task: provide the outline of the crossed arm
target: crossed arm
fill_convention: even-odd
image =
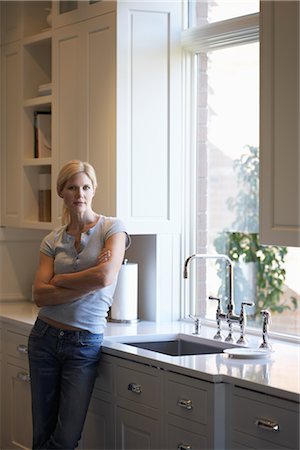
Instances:
[[[40,252],[39,266],[35,277],[34,286],[34,298],[35,302],[39,307],[73,302],[84,295],[109,285],[113,282],[121,266],[124,257],[125,247],[125,233],[121,232],[113,235],[106,241],[104,248],[99,256],[98,264],[90,268],[77,272],[54,275],[54,259]]]

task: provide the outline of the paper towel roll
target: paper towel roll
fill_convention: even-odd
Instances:
[[[122,265],[119,272],[118,280],[111,309],[110,318],[111,321],[120,322],[125,322],[136,321],[138,318],[138,265],[134,263],[128,263],[125,261]]]

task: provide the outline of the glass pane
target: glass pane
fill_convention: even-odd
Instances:
[[[207,23],[211,23],[236,17],[255,13],[259,12],[259,0],[189,0],[188,6],[189,10],[189,27],[193,27],[200,26]]]
[[[300,288],[297,273],[300,273],[300,249],[271,246],[260,246],[259,241],[258,185],[259,177],[259,43],[254,43],[198,54],[197,59],[198,63],[197,130],[197,247],[196,252],[205,254],[226,253],[234,262],[234,297],[237,315],[239,314],[242,300],[255,302],[255,307],[248,307],[249,324],[261,326],[260,313],[261,309],[269,309],[272,314],[272,330],[296,334],[300,321],[299,309],[295,308],[300,301]],[[196,313],[214,320],[217,303],[207,300],[209,295],[222,297],[222,308],[226,311],[226,298],[228,294],[228,276],[225,264],[222,260],[215,261],[210,259],[206,262],[197,261]],[[223,328],[228,328],[224,322]]]

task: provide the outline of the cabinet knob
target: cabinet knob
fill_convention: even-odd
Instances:
[[[182,443],[177,446],[177,450],[192,450],[192,446],[189,444],[184,444]]]
[[[255,424],[258,428],[263,429],[269,431],[278,432],[279,430],[279,424],[276,422],[272,420],[263,418],[258,418],[255,422]]]
[[[18,380],[22,382],[30,382],[30,375],[26,372],[18,372],[17,377]]]
[[[22,354],[28,354],[28,349],[27,345],[21,344],[20,343],[17,347],[17,351]]]
[[[137,394],[141,394],[142,393],[142,389],[141,385],[140,385],[136,383],[129,383],[128,388],[128,390]]]
[[[193,408],[192,401],[193,400],[180,399],[177,401],[177,405],[185,409],[190,410]]]

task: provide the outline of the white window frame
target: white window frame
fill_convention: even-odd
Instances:
[[[259,42],[259,13],[248,15],[205,25],[200,27],[187,29],[182,32],[183,68],[183,92],[185,108],[184,139],[185,154],[184,175],[184,195],[182,252],[184,259],[195,252],[196,244],[195,240],[196,236],[196,212],[194,207],[196,198],[196,148],[195,144],[196,140],[196,94],[197,90],[196,77],[196,53],[250,43]],[[185,318],[191,314],[195,315],[195,276],[193,276],[193,268],[189,267],[189,282],[185,281],[182,285],[182,317]],[[204,322],[212,322],[204,319],[205,305],[201,305],[200,313]]]

